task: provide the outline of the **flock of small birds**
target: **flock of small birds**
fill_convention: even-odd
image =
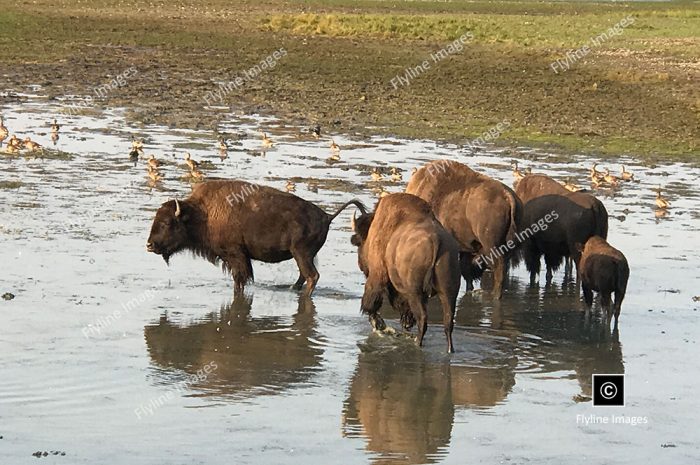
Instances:
[[[612,175],[607,167],[604,171],[598,171],[598,164],[594,163],[590,170],[590,184],[593,189],[607,188],[618,189],[625,183],[635,181],[634,173],[628,172],[623,164],[619,175]],[[4,142],[3,153],[11,154],[43,152],[43,147],[28,136],[23,141],[14,134],[8,139],[10,133],[0,115],[0,147]],[[139,159],[146,159],[147,178],[152,185],[159,183],[164,177],[161,170],[163,163],[153,155],[146,157],[144,151],[144,140],[132,137],[131,148],[129,155],[130,160],[136,164]],[[402,181],[403,177],[399,169],[391,166],[389,174],[384,174],[380,168],[376,167],[370,171],[371,181],[377,184],[373,189],[378,196],[382,197],[388,194],[381,183],[388,181],[397,183]],[[201,164],[191,157],[190,153],[184,153],[184,165],[187,169],[186,178],[193,182],[200,182],[205,180],[206,176],[201,170]],[[670,201],[663,196],[661,186],[653,190],[657,193],[655,201],[658,213],[665,214],[671,206]],[[527,176],[533,174],[531,167],[521,171],[517,160],[512,162],[514,185]],[[330,143],[330,156],[325,160],[329,163],[335,163],[341,160],[341,147],[331,138]],[[223,136],[219,136],[217,145],[219,156],[222,161],[228,157],[229,145]],[[585,191],[588,189],[574,183],[569,176],[565,181],[559,181],[566,189],[573,192]],[[261,147],[265,150],[272,148],[275,144],[262,129],[257,130],[261,137]],[[60,126],[55,118],[50,127],[51,139],[55,144],[59,137]],[[307,131],[315,139],[321,139],[321,126],[317,124]],[[296,192],[296,184],[290,179],[286,185],[286,191],[291,192]]]
[[[18,154],[23,151],[26,153],[39,152],[43,152],[43,147],[38,143],[34,141],[27,135],[23,140],[19,138],[14,133],[8,140],[9,132],[4,123],[4,119],[0,116],[0,145],[7,139],[3,152],[7,154]],[[50,127],[52,140],[55,144],[58,139],[58,135],[60,127],[57,123],[56,119],[54,119]]]
[[[598,164],[594,163],[589,172],[590,184],[592,189],[598,189],[605,188],[616,189],[621,188],[624,183],[635,182],[636,180],[633,173],[627,170],[623,164],[621,167],[621,171],[619,175],[613,175],[608,168],[601,171],[598,170]],[[672,204],[662,196],[662,192],[661,185],[654,189],[657,194],[655,201],[657,209],[657,213],[665,214]],[[527,176],[533,174],[530,167],[523,171],[519,168],[517,160],[512,162],[513,169],[514,185]],[[572,192],[576,192],[587,191],[586,187],[573,183],[570,176],[564,181],[560,181],[564,188]]]

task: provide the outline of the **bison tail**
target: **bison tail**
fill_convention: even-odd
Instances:
[[[440,238],[434,245],[432,258],[430,264],[424,277],[423,283],[423,287],[422,291],[424,295],[428,297],[432,295],[435,288],[435,284],[434,280],[435,276],[435,269],[438,265],[437,261],[441,248]]]
[[[604,205],[599,201],[595,203],[594,211],[595,215],[596,227],[595,234],[607,240],[608,228],[608,213]]]
[[[507,241],[512,241],[516,246],[516,248],[510,256],[510,264],[512,268],[518,267],[523,258],[523,251],[522,244],[518,237],[518,232],[522,222],[522,205],[514,193],[509,193],[508,197],[511,209],[510,226],[507,235]]]
[[[333,214],[329,216],[329,221],[331,222],[345,209],[351,205],[355,205],[360,211],[362,215],[367,213],[365,205],[358,199],[354,199],[349,201],[344,204]]]

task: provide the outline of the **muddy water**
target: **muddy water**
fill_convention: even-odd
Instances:
[[[646,166],[632,159],[621,160],[640,180],[603,199],[612,217],[610,240],[628,255],[632,275],[618,333],[611,334],[595,315],[586,320],[574,286],[557,273],[553,286],[530,288],[523,269],[514,271],[502,303],[479,290],[460,297],[455,338],[457,353],[447,356],[436,308],[423,351],[415,348],[409,337],[375,335],[358,311],[363,282],[349,239],[350,210],[336,219],[318,259],[321,278],[312,302],[286,289],[298,276],[292,262],[277,265],[255,264],[256,283],[244,298],[233,300],[231,283],[216,267],[185,255],[175,256],[168,268],[159,257],[144,251],[153,213],[164,200],[190,192],[181,164],[184,151],[207,163],[207,176],[237,177],[282,188],[292,178],[299,194],[330,211],[353,196],[372,204],[377,195],[368,173],[373,166],[400,168],[407,180],[411,169],[432,158],[455,158],[510,184],[510,159],[541,172],[584,181],[591,159],[560,157],[516,148],[472,153],[426,141],[364,140],[336,134],[342,161],[329,165],[328,141],[317,141],[274,119],[232,116],[219,130],[236,139],[227,159],[219,159],[211,132],[127,127],[122,110],[107,111],[93,117],[60,117],[63,127],[54,147],[46,131],[57,109],[38,97],[2,109],[7,127],[52,148],[41,158],[1,155],[0,224],[2,276],[0,293],[12,292],[14,300],[0,300],[0,463],[36,463],[35,452],[58,453],[41,459],[50,463],[93,464],[365,463],[384,464],[451,463],[693,463],[700,458],[698,427],[698,305],[691,297],[700,294],[697,168],[679,164]],[[626,406],[622,409],[591,407],[591,373],[626,373]],[[127,157],[131,134],[146,138],[146,152],[166,161],[163,183],[148,185],[143,159],[134,166]],[[647,417],[644,424],[581,424],[576,415]],[[656,218],[651,187],[664,185],[674,205],[668,217]],[[257,129],[263,127],[277,145],[262,154]],[[404,183],[383,182],[385,190],[402,191]]]

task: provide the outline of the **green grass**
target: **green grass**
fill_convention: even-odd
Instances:
[[[502,43],[525,47],[539,46],[562,47],[577,47],[591,38],[600,35],[629,15],[636,19],[633,24],[624,29],[624,33],[606,42],[606,47],[637,40],[658,38],[673,39],[697,38],[700,10],[690,10],[629,12],[623,11],[614,13],[543,16],[506,15],[501,14],[437,15],[353,14],[326,14],[310,13],[273,15],[262,20],[262,26],[265,30],[303,35],[321,35],[335,37],[363,37],[437,41],[453,41],[468,31],[474,35],[474,42],[483,44]]]

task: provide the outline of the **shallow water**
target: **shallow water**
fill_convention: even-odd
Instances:
[[[363,282],[349,238],[350,209],[333,222],[327,243],[318,256],[321,281],[311,302],[286,289],[298,277],[293,263],[254,264],[256,279],[246,298],[233,299],[231,282],[216,267],[185,255],[175,256],[167,268],[161,258],[144,251],[154,210],[168,198],[186,196],[191,188],[183,177],[182,154],[189,149],[194,159],[210,161],[209,176],[242,178],[283,189],[289,179],[295,180],[298,194],[330,211],[354,196],[372,205],[377,195],[368,174],[373,166],[395,166],[403,170],[404,183],[383,182],[386,191],[402,191],[412,168],[434,158],[453,158],[511,184],[510,159],[517,159],[537,172],[584,181],[593,158],[565,158],[520,148],[483,150],[476,154],[432,142],[333,135],[342,148],[340,163],[328,164],[328,140],[317,141],[271,118],[231,116],[218,131],[241,136],[224,161],[218,157],[212,132],[128,127],[122,110],[111,110],[94,117],[60,117],[63,127],[55,147],[45,132],[59,108],[40,98],[27,97],[24,102],[3,107],[6,125],[20,136],[28,134],[53,151],[43,158],[1,155],[0,262],[5,265],[0,293],[11,292],[17,297],[0,301],[0,365],[0,463],[35,463],[34,451],[65,452],[42,459],[51,463],[202,463],[363,463],[386,464],[449,463],[603,463],[692,463],[700,458],[698,427],[698,305],[691,297],[700,294],[697,168],[681,164],[647,166],[631,158],[620,160],[641,182],[626,185],[614,196],[601,196],[611,215],[610,241],[628,255],[632,274],[617,333],[612,335],[595,314],[587,320],[574,287],[559,272],[552,287],[529,288],[524,269],[515,270],[501,303],[480,291],[460,296],[453,355],[446,355],[438,308],[431,307],[431,323],[423,351],[407,336],[375,335],[358,311]],[[626,373],[626,407],[592,408],[591,373]],[[148,185],[143,159],[135,167],[127,157],[131,134],[146,138],[146,152],[166,161],[162,184]],[[576,415],[647,417],[646,424],[581,424]],[[666,218],[655,217],[652,187],[663,185],[674,206]],[[274,149],[262,154],[256,129],[263,127],[276,142]],[[389,324],[398,327],[396,316],[387,311]]]

